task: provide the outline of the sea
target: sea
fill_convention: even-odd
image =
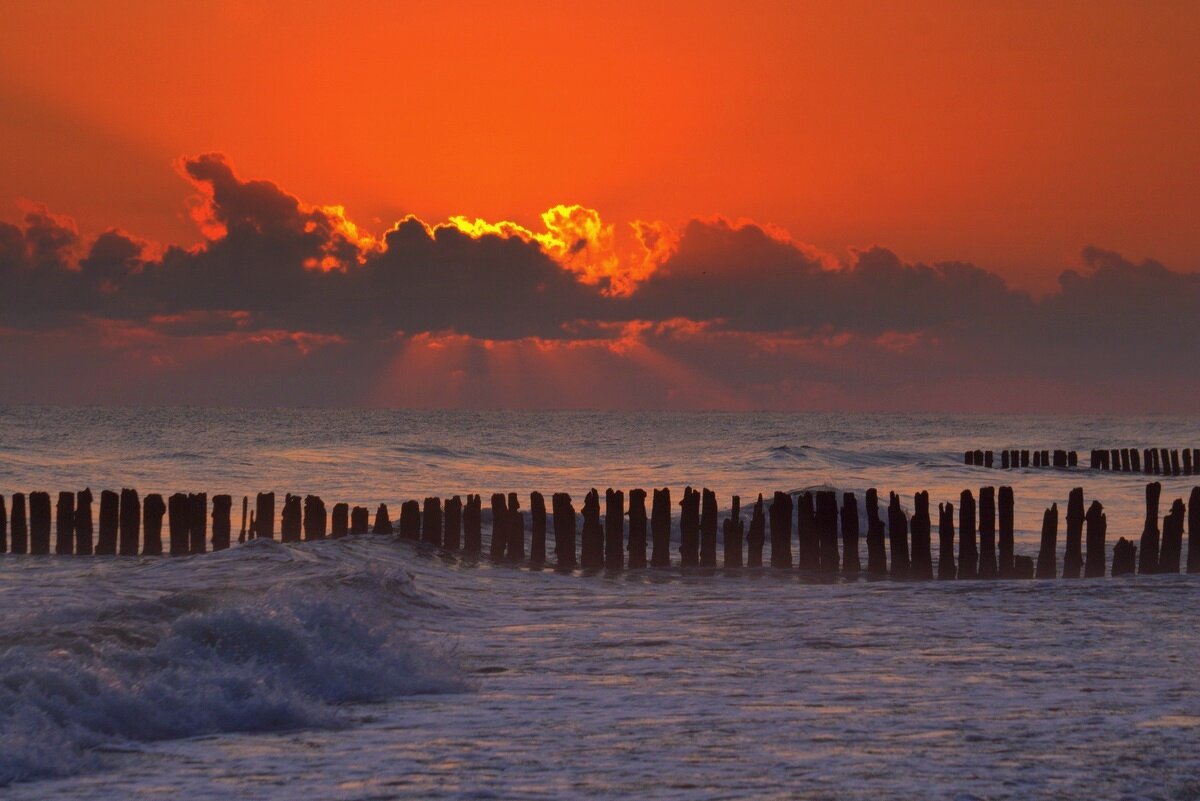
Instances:
[[[1200,799],[1200,574],[1072,580],[814,581],[793,569],[651,569],[582,573],[473,560],[387,535],[293,544],[257,539],[221,552],[185,557],[87,557],[0,555],[0,797],[15,799],[888,799]],[[1142,533],[1147,476],[1086,469],[987,469],[963,464],[968,448],[1076,449],[1084,466],[1092,447],[1200,447],[1200,418],[729,413],[489,412],[403,410],[0,407],[0,493],[93,489],[231,493],[237,538],[241,496],[271,490],[393,510],[405,499],[483,493],[502,492],[570,492],[579,508],[588,489],[670,487],[676,504],[685,486],[713,488],[725,516],[735,493],[746,508],[758,494],[816,488],[899,493],[908,509],[921,489],[935,506],[987,485],[1014,488],[1017,553],[1036,557],[1043,511],[1078,486],[1105,506],[1109,543]],[[1161,478],[1164,514],[1200,477]]]

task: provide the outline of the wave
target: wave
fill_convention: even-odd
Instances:
[[[146,599],[99,602],[89,610],[71,609],[25,618],[18,633],[8,632],[2,640],[10,644],[0,655],[0,784],[60,776],[103,767],[104,751],[137,743],[218,733],[340,727],[350,722],[342,705],[383,701],[413,694],[465,691],[470,684],[447,656],[417,642],[396,622],[397,607],[409,603],[413,583],[401,570],[283,583],[262,592],[233,588],[214,601],[213,592],[189,590]]]

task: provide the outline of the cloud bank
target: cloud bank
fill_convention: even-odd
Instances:
[[[652,220],[617,228],[580,206],[559,206],[542,216],[543,230],[458,217],[437,225],[408,217],[377,238],[360,230],[339,207],[310,206],[269,181],[241,179],[223,156],[212,153],[183,161],[180,168],[198,191],[192,212],[207,241],[197,249],[158,248],[116,228],[83,242],[69,219],[31,205],[18,225],[0,222],[0,356],[6,372],[0,402],[643,408],[727,408],[1030,411],[1198,411],[1200,276],[1088,246],[1081,252],[1081,268],[1060,275],[1058,292],[1039,300],[1011,288],[997,275],[966,263],[913,264],[881,246],[858,250],[840,262],[766,226],[717,218],[690,221],[679,232]]]

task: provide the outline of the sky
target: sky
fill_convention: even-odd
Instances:
[[[1162,2],[221,3],[4,2],[0,42],[0,359],[23,368],[0,383],[0,402],[36,403],[903,410],[1192,413],[1199,410],[1200,221],[1200,5]]]

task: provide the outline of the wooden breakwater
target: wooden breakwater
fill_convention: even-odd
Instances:
[[[1094,470],[1177,476],[1200,475],[1200,448],[1125,448],[1091,449],[1087,467]],[[1042,468],[1068,469],[1079,467],[1079,455],[1077,450],[1047,450],[1009,449],[999,451],[976,449],[963,452],[965,465],[1001,469]]]
[[[649,518],[645,490],[606,490],[603,516],[598,490],[587,492],[579,515],[569,494],[554,492],[549,517],[542,493],[529,494],[529,539],[518,493],[494,493],[490,499],[489,559],[538,567],[614,571],[650,567],[717,568],[719,535],[723,568],[761,568],[767,537],[770,542],[770,566],[818,576],[863,576],[921,579],[1096,577],[1110,575],[1200,572],[1200,487],[1193,488],[1186,503],[1179,497],[1160,518],[1161,484],[1146,484],[1144,527],[1137,539],[1117,537],[1109,564],[1107,523],[1102,504],[1094,498],[1086,509],[1083,488],[1072,489],[1067,500],[1064,559],[1058,564],[1059,511],[1057,502],[1044,512],[1037,556],[1016,553],[1014,541],[1015,495],[1008,485],[961,491],[957,513],[952,502],[938,502],[936,563],[930,493],[918,491],[908,512],[897,493],[890,493],[883,516],[875,488],[865,494],[867,565],[861,564],[859,507],[855,493],[818,490],[795,493],[775,492],[768,503],[760,493],[752,506],[747,528],[739,495],[732,498],[729,516],[721,522],[715,492],[686,487],[680,500],[677,559],[672,559],[671,489],[655,488]],[[226,549],[233,545],[232,496],[201,493],[148,494],[127,489],[101,492],[95,515],[91,490],[58,492],[54,505],[47,491],[0,496],[0,553],[120,556],[190,555]],[[238,543],[257,538],[296,542],[372,534],[389,535],[478,560],[484,553],[482,501],[480,494],[404,501],[395,525],[385,503],[372,509],[335,502],[330,509],[320,496],[284,494],[276,528],[277,497],[273,491],[242,498]],[[1186,531],[1187,559],[1182,561]]]

